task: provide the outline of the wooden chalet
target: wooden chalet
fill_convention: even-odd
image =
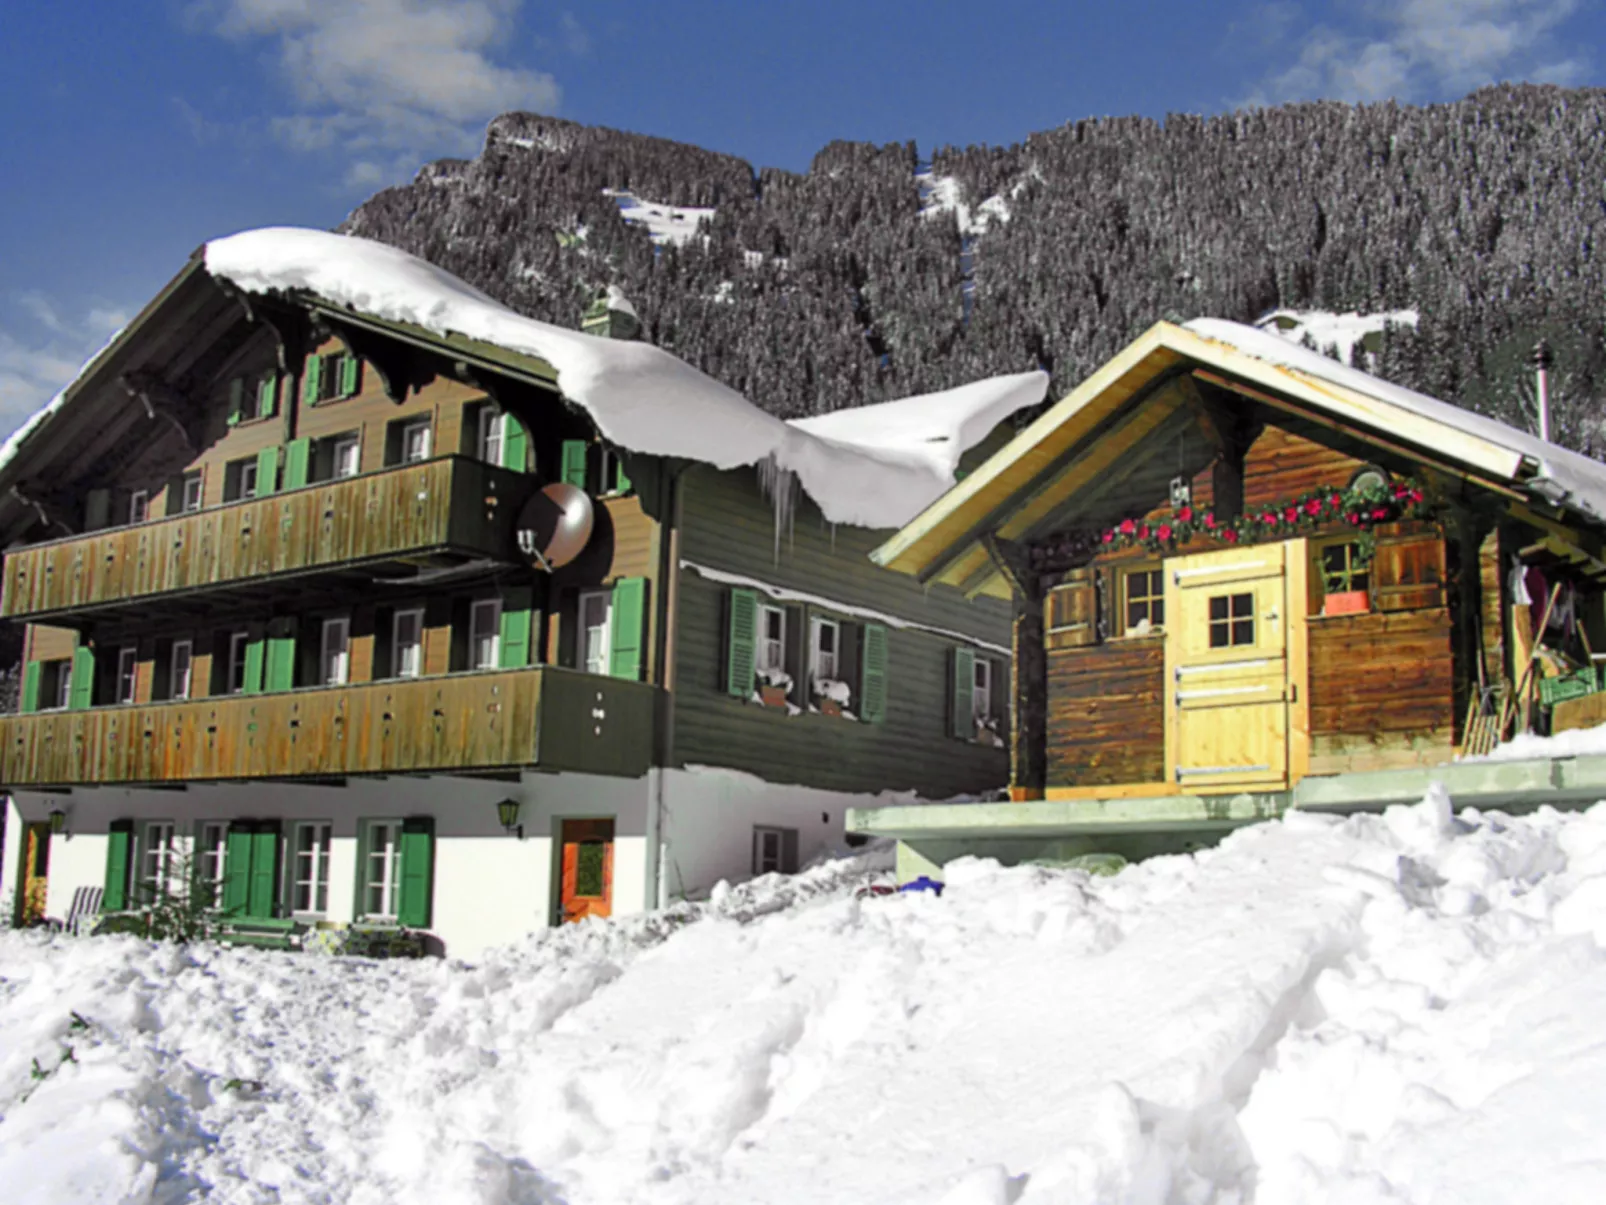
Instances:
[[[201,251],[0,459],[0,531],[6,544],[0,618],[27,625],[21,713],[0,718],[0,782],[11,794],[3,888],[15,920],[136,908],[168,889],[186,858],[209,880],[240,936],[279,943],[312,926],[410,927],[463,954],[555,921],[639,909],[726,879],[791,868],[842,838],[845,806],[886,789],[943,795],[1001,787],[1009,604],[922,586],[873,566],[866,556],[906,514],[872,529],[831,524],[784,473],[767,495],[752,465],[726,467],[610,441],[546,360],[486,340],[363,309],[304,288],[247,288],[211,272]],[[545,561],[526,508],[554,482],[583,490],[592,531],[579,554],[560,566]],[[959,656],[996,664],[994,720],[977,729],[967,693],[956,733],[951,667]],[[599,305],[586,322],[596,335],[630,335],[633,317]],[[656,351],[681,385],[707,379]],[[336,255],[353,240],[301,231]],[[486,303],[496,321],[552,331]],[[797,495],[779,527],[774,488]],[[410,260],[403,275],[435,271]]]
[[[1600,669],[1606,646],[1606,466],[1496,422],[1378,380],[1267,333],[1225,322],[1155,325],[872,554],[877,562],[924,584],[1016,601],[1012,670],[1012,799],[1062,801],[1066,807],[996,807],[967,834],[1006,833],[1041,842],[1092,814],[1158,818],[1178,829],[1227,815],[1234,797],[1262,801],[1241,818],[1279,811],[1306,777],[1437,765],[1523,727],[1568,727],[1605,720]],[[958,820],[927,837],[967,835]],[[865,831],[897,832],[865,814]]]

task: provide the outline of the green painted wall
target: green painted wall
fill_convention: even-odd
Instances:
[[[927,632],[888,625],[888,695],[886,719],[877,725],[810,713],[794,716],[732,697],[725,691],[726,611],[730,586],[686,567],[680,571],[674,701],[674,762],[735,767],[774,780],[843,791],[914,790],[935,798],[996,788],[1008,783],[1007,751],[949,736],[950,662],[955,640]],[[1010,607],[994,599],[971,603],[949,587],[922,588],[911,579],[873,566],[866,554],[891,534],[848,527],[831,528],[807,499],[801,500],[791,533],[783,533],[777,557],[772,510],[750,468],[723,472],[696,465],[682,478],[681,561],[976,637],[1005,649],[1009,646]],[[993,652],[996,673],[1007,677],[1007,655]]]

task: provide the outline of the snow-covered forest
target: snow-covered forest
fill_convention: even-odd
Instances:
[[[520,113],[496,119],[478,159],[430,164],[410,186],[383,191],[357,209],[344,228],[422,254],[527,314],[572,326],[600,285],[618,284],[645,320],[646,335],[781,415],[796,416],[952,386],[983,375],[1047,367],[1060,394],[1156,319],[1207,315],[1248,321],[1275,307],[1371,312],[1416,308],[1418,327],[1392,330],[1372,370],[1429,393],[1513,419],[1529,377],[1523,359],[1540,335],[1557,350],[1554,405],[1558,440],[1593,451],[1604,444],[1593,403],[1606,384],[1606,265],[1594,250],[1606,240],[1606,92],[1525,85],[1483,89],[1456,103],[1427,106],[1316,103],[1203,117],[1080,120],[1005,147],[943,147],[831,143],[798,175],[686,145]]]

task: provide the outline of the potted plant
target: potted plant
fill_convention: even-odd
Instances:
[[[821,714],[840,717],[851,704],[851,688],[848,683],[833,679],[821,678],[813,681],[813,691],[816,706]]]
[[[788,704],[788,695],[792,687],[792,678],[782,670],[777,669],[757,670],[758,695],[764,706],[785,709]]]

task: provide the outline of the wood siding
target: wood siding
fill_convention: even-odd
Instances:
[[[1245,510],[1287,501],[1307,491],[1319,488],[1343,489],[1364,462],[1278,427],[1267,427],[1245,452],[1243,471],[1243,493]],[[1213,506],[1213,465],[1200,472],[1193,480],[1192,491],[1195,504],[1201,507]],[[1169,513],[1169,505],[1164,503],[1157,513]]]
[[[648,768],[657,690],[647,685],[540,667],[257,695],[237,695],[179,702],[40,713],[0,718],[0,781],[10,787],[129,783],[155,783],[509,768],[527,765],[635,777]]]
[[[698,465],[682,478],[680,557],[693,565],[871,611],[868,618],[823,605],[813,611],[855,624],[888,614],[935,631],[888,625],[887,709],[884,722],[873,724],[819,714],[792,715],[733,697],[725,691],[726,613],[731,586],[688,567],[679,571],[674,642],[674,763],[729,766],[767,779],[843,791],[910,789],[937,796],[1002,787],[1009,777],[1006,749],[950,736],[951,652],[962,641],[939,632],[963,633],[997,647],[977,653],[991,660],[1001,708],[1009,657],[1011,608],[995,600],[968,601],[948,586],[922,587],[910,578],[874,567],[867,556],[889,533],[844,526],[832,528],[805,498],[777,543],[774,515],[751,469],[720,472]]]
[[[1117,640],[1089,648],[1052,650],[1047,654],[1047,785],[1052,788],[1163,782],[1165,774],[1164,704],[1164,636]]]
[[[452,456],[140,524],[16,550],[6,555],[0,618],[80,612],[136,600],[403,556],[414,557],[443,551],[514,561],[512,530],[527,477],[471,459]]]

